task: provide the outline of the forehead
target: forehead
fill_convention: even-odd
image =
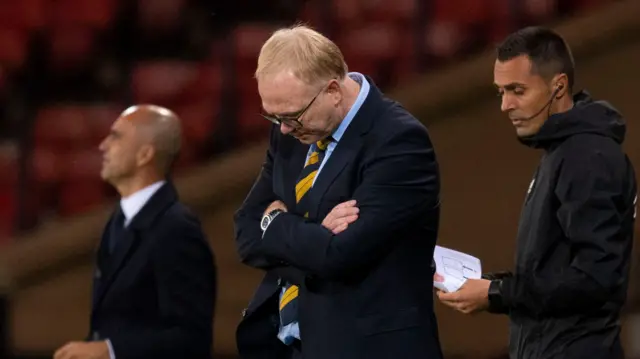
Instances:
[[[296,77],[290,72],[282,72],[271,75],[267,75],[258,79],[258,89],[262,102],[265,111],[276,114],[300,110],[313,96],[311,87]]]
[[[494,83],[498,86],[504,86],[515,83],[526,84],[530,84],[541,79],[539,75],[535,74],[532,70],[532,63],[526,55],[522,55],[515,58],[502,62],[496,59],[494,66]]]
[[[123,113],[112,125],[112,130],[122,134],[126,134],[135,132],[135,126],[133,122],[130,114]]]

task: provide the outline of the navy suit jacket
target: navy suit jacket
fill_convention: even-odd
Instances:
[[[291,357],[291,350],[277,339],[278,323],[278,285],[283,279],[299,286],[299,319],[302,352],[305,359],[442,358],[433,306],[433,269],[431,265],[439,221],[439,169],[427,129],[400,105],[384,96],[368,77],[371,86],[368,96],[320,173],[308,195],[312,204],[308,219],[295,213],[295,184],[309,148],[289,136],[283,136],[275,126],[271,134],[269,148],[259,177],[235,217],[237,250],[244,264],[266,271],[265,276],[236,330],[239,354],[246,359]],[[360,210],[359,218],[342,233],[334,235],[320,224],[335,205],[354,198]],[[259,223],[266,206],[278,199],[285,203],[290,212],[277,216],[262,237]]]
[[[213,254],[205,238],[198,220],[188,209],[178,202],[177,194],[171,182],[167,182],[151,198],[133,219],[118,242],[112,255],[107,254],[112,217],[106,227],[97,255],[89,340],[111,340],[116,359],[171,359],[180,358],[211,359],[213,332],[212,328],[216,294],[216,274]]]

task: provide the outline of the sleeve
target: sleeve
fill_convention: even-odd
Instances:
[[[257,179],[240,208],[234,216],[236,247],[242,263],[255,268],[274,272],[277,276],[285,279],[289,282],[298,285],[302,284],[306,274],[299,269],[284,264],[277,259],[268,257],[264,252],[262,248],[263,233],[260,227],[260,223],[264,211],[273,201],[278,200],[272,189],[273,185],[272,181],[273,161],[274,155],[277,150],[277,127],[273,126],[270,137],[270,145],[259,175]]]
[[[274,154],[277,150],[277,134],[274,126],[271,131],[270,142],[263,165],[256,181],[241,206],[236,212],[234,216],[236,247],[242,263],[255,268],[262,269],[267,269],[278,264],[276,260],[266,257],[261,248],[261,241],[263,233],[260,227],[260,223],[264,210],[273,202],[279,199],[273,192],[273,180],[272,178]]]
[[[109,338],[114,352],[120,359],[129,359],[145,357],[188,357],[193,358],[210,356],[213,333],[212,325],[216,298],[216,272],[213,254],[201,231],[199,223],[194,217],[164,231],[153,250],[152,259],[158,295],[157,305],[160,313],[157,328],[141,328],[133,332],[121,331]]]
[[[502,301],[509,308],[523,308],[535,314],[568,315],[601,308],[623,284],[628,261],[629,242],[625,227],[632,215],[633,205],[621,206],[619,201],[627,195],[622,193],[624,180],[615,175],[617,171],[611,168],[611,162],[601,153],[587,154],[581,153],[563,162],[556,187],[555,194],[560,204],[557,213],[557,218],[565,237],[569,240],[571,248],[571,262],[566,265],[558,266],[553,273],[545,276],[521,275],[515,274],[511,277],[504,278],[502,284]]]
[[[398,239],[394,235],[415,222],[423,220],[422,216],[432,208],[437,208],[439,201],[439,185],[438,170],[434,152],[427,131],[422,127],[417,126],[391,136],[363,166],[362,182],[355,189],[353,197],[357,202],[360,210],[359,218],[342,233],[335,235],[321,225],[289,213],[284,213],[277,216],[266,231],[263,239],[265,252],[298,268],[320,277],[341,277],[366,266],[385,254]]]

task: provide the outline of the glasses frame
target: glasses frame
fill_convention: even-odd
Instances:
[[[285,116],[281,116],[269,114],[260,113],[260,116],[273,123],[279,126],[284,124],[295,129],[300,129],[303,125],[300,120],[300,119],[307,111],[313,104],[320,95],[324,92],[328,85],[325,85],[313,98],[304,108],[293,115]]]

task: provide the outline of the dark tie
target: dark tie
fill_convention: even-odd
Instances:
[[[326,150],[333,138],[329,137],[315,143],[312,153],[309,156],[300,174],[295,188],[296,198],[296,208],[299,213],[304,213],[304,217],[308,217],[309,203],[309,196],[307,195],[313,184],[315,178],[323,161]],[[297,318],[297,308],[298,286],[287,283],[286,289],[280,300],[280,314],[282,327],[294,322]]]
[[[109,240],[109,254],[113,253],[119,241],[122,240],[125,230],[125,217],[120,205],[116,210],[111,224]]]

